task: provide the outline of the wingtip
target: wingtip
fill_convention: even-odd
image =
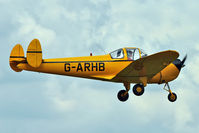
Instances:
[[[168,50],[171,52],[172,56],[173,56],[177,59],[179,56],[179,52],[178,52],[175,50]]]

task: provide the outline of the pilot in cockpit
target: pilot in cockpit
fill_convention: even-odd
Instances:
[[[133,60],[133,52],[130,50],[128,50],[127,53],[128,60]]]

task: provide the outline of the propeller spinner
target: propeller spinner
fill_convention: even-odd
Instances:
[[[180,72],[181,68],[183,68],[185,65],[184,64],[187,58],[187,56],[186,54],[182,61],[179,59],[175,59],[177,60],[173,61],[173,63],[178,69]]]

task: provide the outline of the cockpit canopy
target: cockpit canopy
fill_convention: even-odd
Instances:
[[[114,59],[122,59],[126,57],[127,57],[128,60],[136,60],[143,57],[147,56],[147,55],[142,49],[136,48],[121,48],[119,49],[114,51],[110,53],[111,58]]]

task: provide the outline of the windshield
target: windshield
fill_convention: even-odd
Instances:
[[[141,57],[143,57],[147,56],[147,55],[143,49],[140,49],[141,53]]]

